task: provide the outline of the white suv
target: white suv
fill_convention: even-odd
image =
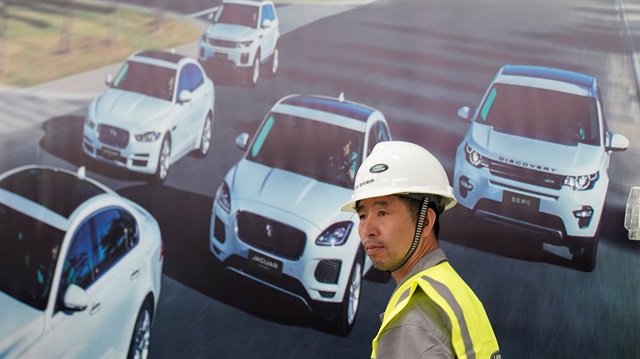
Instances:
[[[364,254],[357,231],[357,214],[340,211],[342,204],[348,201],[353,191],[354,176],[358,166],[378,142],[391,140],[387,122],[381,112],[367,106],[337,98],[291,95],[280,100],[274,105],[249,143],[249,135],[245,133],[238,136],[235,143],[246,152],[242,159],[229,170],[217,191],[212,209],[210,233],[210,249],[227,269],[280,291],[320,316],[334,320],[336,334],[347,335],[353,326],[358,310],[362,277],[371,267],[371,260]]]
[[[625,151],[630,141],[622,135],[610,132],[607,126],[600,93],[595,77],[564,70],[543,67],[516,65],[505,65],[496,74],[474,115],[466,105],[459,110],[458,115],[471,123],[465,137],[457,149],[454,172],[454,190],[459,203],[472,211],[474,215],[491,222],[525,230],[544,237],[551,243],[569,247],[576,265],[583,270],[592,271],[595,267],[600,221],[609,183],[608,171],[611,151]]]
[[[279,27],[279,22],[274,4],[270,1],[236,0],[224,0],[217,12],[212,17],[213,23],[209,25],[200,39],[198,59],[206,70],[214,77],[218,71],[222,71],[226,68],[238,72],[250,87],[255,87],[260,76],[261,65],[266,64],[267,76],[275,76],[279,63],[279,49],[278,44],[280,36]]]
[[[148,355],[150,337],[160,295],[163,259],[162,240],[158,223],[145,209],[101,184],[86,177],[84,167],[75,173],[59,168],[34,165],[17,168],[0,174],[0,358],[126,358],[144,358]]]

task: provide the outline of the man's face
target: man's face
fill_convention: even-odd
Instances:
[[[345,157],[349,155],[351,151],[350,147],[351,147],[352,142],[350,141],[343,146],[343,154]]]
[[[382,270],[388,270],[401,261],[411,246],[416,227],[416,223],[406,205],[395,195],[360,200],[357,210],[360,220],[358,232],[366,252],[371,259],[375,268]]]

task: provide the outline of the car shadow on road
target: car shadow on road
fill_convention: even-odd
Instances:
[[[188,287],[209,297],[262,319],[287,325],[306,327],[330,333],[332,329],[327,324],[310,314],[303,306],[272,289],[237,275],[226,269],[209,250],[209,230],[211,210],[213,202],[212,198],[166,186],[143,184],[120,189],[119,193],[141,205],[153,215],[160,225],[164,246],[165,260],[163,270],[164,274]]]
[[[579,265],[574,261],[568,248],[548,240],[544,237],[492,223],[472,219],[469,211],[461,208],[456,208],[441,219],[443,231],[446,235],[446,241],[467,247],[509,258],[533,262],[545,263],[577,270],[581,270]],[[640,247],[634,242],[628,240],[628,234],[623,225],[625,209],[605,205],[600,224],[599,246],[606,245],[627,251],[640,251]]]

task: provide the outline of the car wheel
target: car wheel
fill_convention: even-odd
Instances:
[[[361,250],[359,250],[354,261],[351,271],[347,287],[341,305],[340,311],[334,320],[335,329],[338,335],[347,336],[352,330],[358,311],[362,284],[364,255]]]
[[[268,69],[267,75],[270,79],[276,76],[279,65],[279,48],[277,44],[272,55],[270,59],[267,63]]]
[[[149,353],[149,349],[151,332],[151,310],[149,305],[145,302],[141,308],[137,317],[131,340],[127,357],[129,359],[146,359]]]
[[[212,115],[209,113],[205,119],[201,135],[199,148],[197,152],[198,157],[203,158],[206,156],[209,150],[211,142],[212,120]]]
[[[171,140],[166,134],[164,138],[163,138],[158,160],[156,172],[153,177],[154,182],[159,183],[163,183],[168,175],[170,165],[171,155]]]
[[[255,56],[253,65],[249,71],[247,81],[249,88],[254,88],[257,84],[260,74],[260,52],[258,51]]]
[[[587,272],[590,272],[594,270],[596,266],[598,243],[598,235],[590,238],[569,238],[573,243],[570,248],[572,255],[572,261],[577,269]]]

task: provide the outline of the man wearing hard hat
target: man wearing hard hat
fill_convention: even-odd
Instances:
[[[439,216],[457,203],[443,167],[432,154],[420,146],[408,142],[390,141],[377,144],[370,155],[361,165],[356,175],[352,200],[342,207],[343,211],[357,212],[360,219],[358,231],[365,250],[376,268],[390,272],[398,286],[392,296],[382,317],[382,325],[372,344],[372,358],[474,358],[501,359],[497,341],[483,306],[474,293],[449,264],[444,253],[438,246]]]

